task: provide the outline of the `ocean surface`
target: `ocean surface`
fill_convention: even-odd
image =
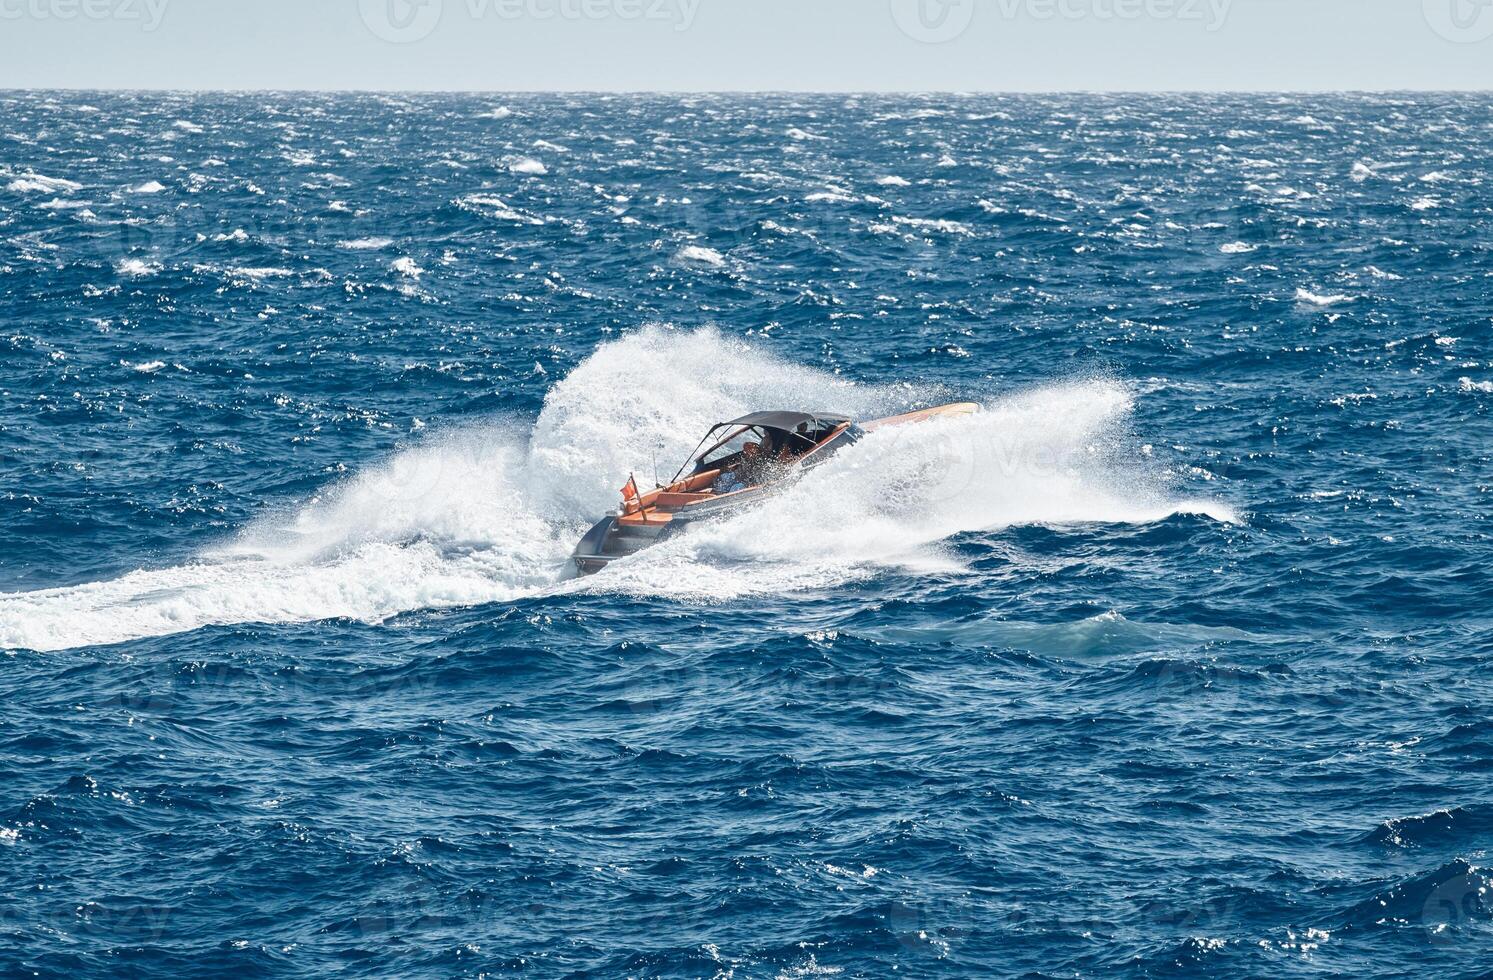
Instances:
[[[0,92],[0,975],[55,977],[1477,977],[1493,968],[1493,464],[1493,98],[1486,96],[753,97],[225,95]],[[710,423],[758,408],[839,410],[864,419],[955,400],[980,401],[981,415],[873,436],[765,505],[574,582],[566,556],[628,478],[670,474]]]

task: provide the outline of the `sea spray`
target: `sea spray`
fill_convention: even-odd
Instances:
[[[270,511],[225,545],[206,550],[194,562],[67,588],[0,596],[0,646],[46,650],[117,642],[242,622],[283,623],[343,618],[375,623],[407,611],[509,601],[561,588],[719,601],[751,594],[831,587],[891,567],[949,568],[939,543],[958,533],[1026,524],[1143,523],[1192,512],[1231,522],[1234,512],[1214,502],[1171,499],[1162,475],[1142,465],[1124,437],[1134,402],[1126,385],[1110,379],[1061,382],[990,401],[980,414],[879,429],[767,501],[618,563],[595,579],[571,583],[568,554],[582,531],[616,505],[617,487],[630,471],[650,479],[655,456],[670,476],[711,423],[767,407],[831,409],[866,418],[918,408],[948,395],[935,385],[861,386],[832,374],[791,364],[710,328],[690,332],[651,326],[600,347],[550,391],[537,422],[505,421],[435,433],[327,488],[309,501]]]
[[[652,326],[600,347],[548,393],[531,442],[531,486],[547,500],[547,512],[558,519],[580,513],[598,518],[616,502],[617,490],[629,471],[651,479],[655,457],[665,482],[712,424],[771,407],[842,412],[864,418],[895,404],[887,390],[854,384],[833,374],[793,364],[709,328],[687,332]]]

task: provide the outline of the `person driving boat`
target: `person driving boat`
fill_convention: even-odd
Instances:
[[[775,445],[772,434],[768,433],[761,442],[748,442],[744,445],[738,462],[720,475],[712,486],[713,493],[722,495],[760,485],[768,481],[777,467],[792,461],[793,455],[786,446],[780,447]]]
[[[713,493],[723,495],[745,489],[754,484],[760,477],[762,468],[761,461],[763,456],[761,444],[756,442],[747,442],[743,447],[739,461],[732,467],[723,471],[712,486]]]

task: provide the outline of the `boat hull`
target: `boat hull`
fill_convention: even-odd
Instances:
[[[687,512],[679,511],[657,515],[659,520],[627,521],[620,515],[611,515],[601,520],[586,533],[576,547],[572,560],[577,576],[588,576],[604,569],[613,562],[627,557],[683,532],[700,521],[723,517],[753,505],[779,487],[750,488],[711,502],[690,505]]]

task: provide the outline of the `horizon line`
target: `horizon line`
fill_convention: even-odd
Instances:
[[[247,87],[221,88],[57,86],[30,86],[12,87],[0,85],[0,93],[192,94],[358,94],[381,95],[639,95],[660,96],[763,95],[951,96],[958,97],[1044,95],[1372,95],[1493,95],[1493,88],[1340,88],[1273,89],[1257,88],[1188,89],[1184,88],[1124,89],[800,89],[748,88],[694,89],[611,89],[579,88],[527,89],[475,88],[389,89],[354,87],[303,88]]]

